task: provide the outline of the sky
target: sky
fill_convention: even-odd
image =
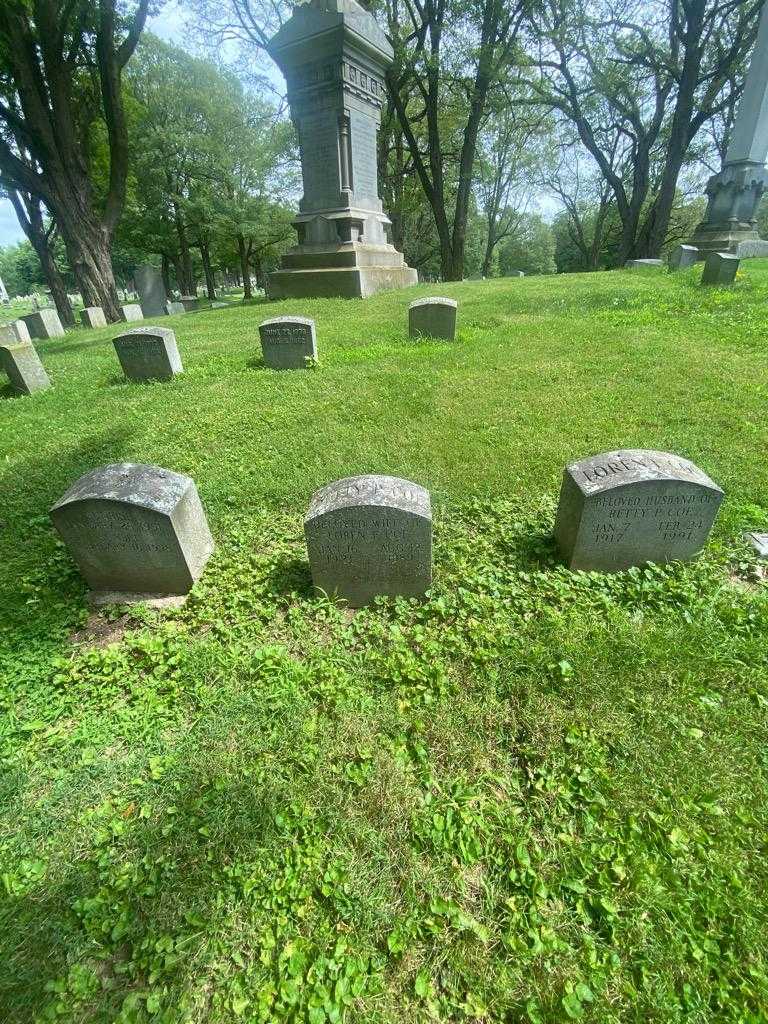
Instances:
[[[159,15],[148,20],[148,28],[157,35],[167,41],[182,44],[184,36],[184,25],[185,13],[179,3],[174,0],[169,0]],[[0,247],[11,245],[24,239],[24,234],[19,224],[10,201],[5,199],[0,201]]]

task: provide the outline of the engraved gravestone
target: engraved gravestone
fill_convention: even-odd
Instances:
[[[729,286],[733,284],[738,270],[740,261],[738,256],[726,253],[712,252],[707,255],[701,281],[702,285],[708,285]]]
[[[140,305],[131,303],[123,305],[120,308],[122,320],[128,322],[143,320],[143,313]]]
[[[90,328],[102,327],[107,325],[106,318],[102,307],[94,306],[96,307],[86,307],[81,310],[81,320],[84,326]]]
[[[97,600],[111,594],[114,600],[126,601],[139,599],[143,596],[182,595],[187,593],[200,575],[215,546],[195,484],[189,476],[151,465],[122,463],[98,468],[82,476],[50,510],[52,520]]]
[[[618,571],[648,562],[660,563],[692,557],[705,546],[724,493],[706,474],[691,462],[666,452],[633,449],[603,453],[567,466],[564,472],[555,530],[556,540],[570,568],[591,571]]]
[[[684,269],[695,264],[697,262],[699,254],[697,247],[690,245],[679,245],[672,253],[669,260],[669,269],[673,271]]]
[[[64,336],[64,330],[56,310],[48,308],[39,310],[22,318],[27,328],[31,338],[42,339]]]
[[[317,360],[317,352],[315,324],[312,319],[297,317],[279,317],[262,322],[259,326],[259,330],[264,363],[269,367],[278,369],[299,368],[308,367],[307,359]]]
[[[130,329],[112,340],[119,360],[126,377],[131,381],[167,380],[178,374],[184,372],[173,330],[161,327],[149,326]]]
[[[26,323],[20,319],[0,326],[0,342],[17,343],[15,342],[31,343],[31,337]]]
[[[448,298],[434,297],[428,297],[414,302],[409,305],[409,334],[411,338],[430,337],[451,340],[455,339],[457,312],[457,302]]]
[[[50,381],[35,349],[31,343],[18,342],[8,343],[0,343],[0,369],[5,371],[14,390],[21,394],[29,395],[37,391],[44,390],[50,386]]]
[[[319,490],[314,494],[305,522],[305,533],[314,586],[327,594],[342,598],[353,608],[364,606],[379,596],[421,597],[431,584],[432,546],[432,521],[430,495],[426,489],[407,480],[381,475],[366,475],[339,480]]]
[[[134,278],[144,318],[166,315],[166,292],[161,272],[153,266],[145,264],[135,268]]]

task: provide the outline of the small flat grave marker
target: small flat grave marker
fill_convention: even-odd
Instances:
[[[409,306],[409,334],[411,338],[428,337],[450,340],[455,340],[457,314],[457,302],[448,298],[438,297],[429,297],[412,302]]]
[[[90,328],[102,327],[107,325],[106,318],[102,307],[94,306],[96,307],[86,307],[81,310],[81,320],[84,326]]]
[[[261,323],[259,329],[263,358],[266,366],[276,369],[298,369],[307,368],[309,360],[317,360],[317,349],[315,323],[312,319],[300,317],[287,316],[268,320]]]
[[[313,581],[316,588],[330,595],[342,598],[353,608],[362,607],[380,596],[421,597],[431,584],[432,548],[432,518],[429,492],[417,484],[398,478],[379,475],[366,475],[339,480],[319,490],[314,494],[305,522],[305,532]]]
[[[98,468],[82,476],[50,510],[52,520],[91,589],[93,603],[121,603],[171,595],[186,595],[199,577],[215,546],[195,484],[190,477],[151,465],[122,463]]]
[[[138,321],[143,319],[143,313],[140,305],[132,303],[123,305],[120,307],[122,319],[127,322]]]
[[[692,558],[705,546],[724,493],[706,474],[691,462],[666,452],[633,449],[608,452],[568,465],[564,472],[555,530],[556,540],[570,568],[591,571],[618,571],[649,562],[661,563]]]
[[[35,392],[47,389],[50,385],[50,381],[35,349],[31,342],[0,343],[0,369],[4,370],[8,376],[12,387],[20,394],[29,395]]]
[[[672,253],[669,260],[669,269],[673,271],[684,269],[693,265],[697,262],[699,251],[697,247],[689,245],[679,245]]]
[[[112,340],[119,360],[126,377],[131,381],[167,380],[184,371],[173,330],[155,326],[147,326],[128,330]]]
[[[31,338],[46,339],[64,336],[65,333],[56,309],[42,309],[22,317]]]
[[[733,285],[740,262],[739,257],[728,253],[710,253],[706,259],[701,281],[701,285],[729,286]]]

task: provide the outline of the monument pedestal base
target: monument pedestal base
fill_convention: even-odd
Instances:
[[[704,219],[697,227],[690,241],[699,251],[698,260],[705,260],[710,253],[721,252],[736,255],[741,244],[745,245],[745,255],[748,247],[761,242],[756,221],[756,212],[768,179],[765,166],[748,160],[726,164],[722,171],[710,178],[707,185],[708,207]]]
[[[335,245],[299,245],[288,251],[281,260],[281,268],[268,276],[267,292],[270,299],[297,297],[333,297],[366,298],[382,290],[408,287],[418,283],[417,271],[406,265],[402,254],[389,244],[369,244],[358,242],[348,242]]]

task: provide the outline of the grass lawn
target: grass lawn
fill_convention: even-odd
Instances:
[[[54,388],[20,399],[0,383],[0,1021],[15,1022],[367,1022],[750,1022],[768,1021],[768,743],[768,581],[740,536],[745,529],[768,529],[768,262],[749,261],[733,290],[700,290],[700,270],[583,275],[428,286],[369,299],[261,303],[170,318],[187,372],[170,384],[130,385],[122,379],[107,329],[76,331],[38,346]],[[219,547],[185,609],[162,613],[120,609],[99,624],[87,623],[83,583],[53,532],[46,511],[79,474],[124,459],[188,472],[197,484]],[[606,576],[567,572],[559,563],[550,538],[562,468],[567,461],[620,446],[665,449],[693,460],[727,491],[707,553],[697,561]],[[435,584],[427,603],[389,602],[353,615],[312,595],[301,524],[314,488],[363,471],[403,475],[431,489],[435,511]],[[285,312],[316,318],[320,366],[305,372],[274,372],[259,366],[258,321]],[[407,303],[431,292],[460,301],[458,342],[408,341]]]

